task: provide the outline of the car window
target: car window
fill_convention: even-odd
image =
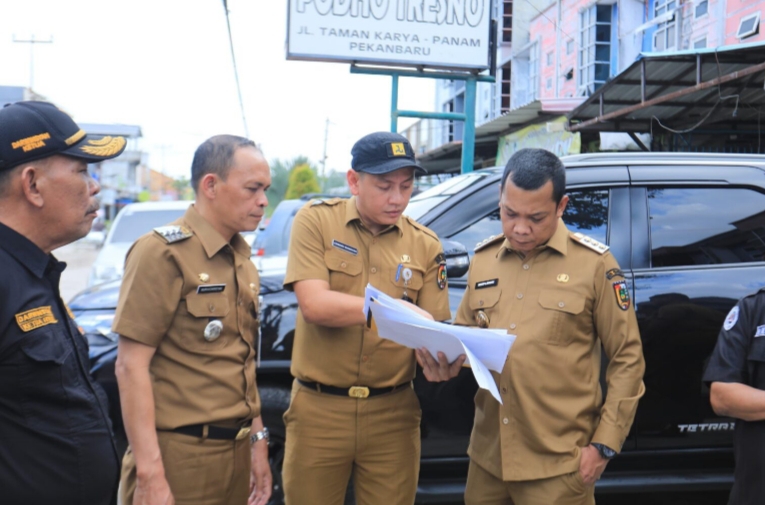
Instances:
[[[480,181],[490,174],[486,172],[474,172],[467,174],[453,177],[413,197],[410,201],[405,211],[405,214],[416,220],[423,216],[437,205],[468,187]]]
[[[753,190],[742,188],[649,188],[648,193],[652,267],[665,267],[695,265],[730,264],[765,261],[765,195]]]
[[[588,189],[586,190],[573,190],[568,192],[569,202],[562,218],[570,232],[580,232],[605,244],[607,243],[607,233],[609,194],[608,189]]]
[[[184,215],[186,209],[177,209],[142,211],[132,211],[124,209],[115,224],[112,234],[109,240],[110,243],[131,243],[137,240],[141,236],[149,232],[154,228],[166,225],[176,220]]]
[[[252,246],[253,254],[264,256],[279,254],[287,250],[289,245],[290,230],[294,216],[304,203],[299,201],[285,200],[278,205],[271,217],[269,224],[262,230],[258,234]]]
[[[563,219],[570,232],[580,232],[606,244],[607,238],[608,198],[608,189],[593,189],[591,190],[573,190],[568,192],[569,202],[563,215]],[[499,209],[497,208],[490,213],[455,234],[445,236],[447,238],[464,244],[472,255],[472,248],[479,242],[490,236],[502,233]]]

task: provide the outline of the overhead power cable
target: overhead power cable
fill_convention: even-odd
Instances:
[[[237,91],[244,129],[245,137],[249,139],[249,131],[244,108],[240,83],[234,48],[231,28],[229,16],[229,11],[227,5],[227,0],[222,0],[225,13],[227,26],[229,43],[232,60]]]

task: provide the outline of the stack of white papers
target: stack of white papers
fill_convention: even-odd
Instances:
[[[497,386],[489,370],[501,372],[516,336],[499,329],[483,329],[451,325],[432,321],[426,318],[368,284],[365,291],[365,300],[364,313],[368,315],[370,311],[377,326],[379,336],[413,349],[426,348],[436,360],[438,351],[444,353],[450,363],[464,353],[467,357],[466,364],[470,365],[479,387],[488,390],[498,402],[502,403]]]

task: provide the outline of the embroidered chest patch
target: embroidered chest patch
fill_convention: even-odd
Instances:
[[[58,321],[53,314],[50,306],[43,306],[20,313],[15,314],[16,321],[22,331],[27,332],[48,325],[58,323]]]

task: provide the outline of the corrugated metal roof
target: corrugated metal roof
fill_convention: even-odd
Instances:
[[[765,91],[763,87],[765,69],[750,72],[755,66],[765,64],[765,41],[750,44],[666,53],[642,53],[636,62],[604,85],[568,115],[571,127],[595,131],[633,131],[646,132],[657,126],[656,120],[675,130],[684,130],[697,125],[701,128],[730,129],[758,129],[759,110],[765,103]],[[710,83],[719,78],[731,79],[719,85]],[[574,126],[586,121],[593,122],[586,127]],[[653,100],[661,103],[645,103]]]

